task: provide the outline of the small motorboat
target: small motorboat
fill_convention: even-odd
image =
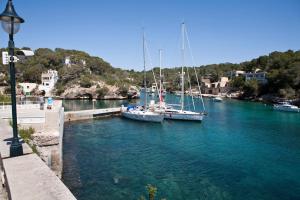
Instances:
[[[300,112],[300,108],[296,107],[298,106],[292,105],[288,102],[279,102],[281,103],[275,104],[273,105],[273,109],[276,110],[290,112]]]
[[[215,98],[214,96],[213,101],[218,102],[222,102],[224,100],[219,96],[216,97]]]

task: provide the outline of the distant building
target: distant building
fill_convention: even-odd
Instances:
[[[85,67],[86,65],[86,60],[83,59],[75,61],[77,60],[75,59],[73,59],[73,62],[71,58],[72,56],[73,55],[65,57],[65,64],[64,62],[65,66],[70,67],[73,65],[71,64],[77,64],[81,65]]]
[[[67,56],[65,59],[65,65],[69,67],[71,66],[71,60],[70,56]]]
[[[203,83],[205,87],[210,88],[211,87],[211,83],[210,79],[206,78],[202,78],[201,82]]]
[[[86,66],[86,61],[82,59],[81,62],[83,66]]]
[[[245,71],[237,70],[235,71],[230,71],[226,73],[226,76],[231,79],[235,77],[237,77],[244,76],[246,72]]]
[[[252,80],[256,80],[260,83],[262,84],[266,84],[268,82],[266,78],[266,74],[267,74],[266,72],[259,70],[261,69],[256,69],[255,72],[253,72],[245,73],[245,80],[247,81]]]
[[[39,90],[45,92],[45,96],[49,96],[51,95],[51,91],[53,90],[55,85],[58,80],[58,72],[55,70],[48,70],[47,73],[42,73],[41,79],[43,84],[39,85]]]
[[[37,84],[35,83],[19,83],[18,85],[22,88],[20,88],[23,94],[26,95],[31,95],[32,92],[37,88]]]
[[[226,93],[228,90],[228,85],[229,81],[228,77],[222,77],[221,76],[220,81],[211,83],[210,79],[203,79],[201,80],[202,86],[202,92],[205,94],[211,94],[218,95],[220,93]]]
[[[229,81],[228,77],[221,77],[220,81],[219,82],[220,86],[219,84],[220,88],[226,88],[228,85]]]

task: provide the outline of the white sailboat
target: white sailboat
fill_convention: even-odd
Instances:
[[[150,122],[161,122],[164,120],[164,116],[162,114],[155,112],[152,111],[147,108],[147,93],[145,93],[144,98],[144,106],[142,107],[127,107],[127,109],[122,109],[122,116],[129,119],[141,121]],[[146,67],[145,48],[145,37],[143,32],[143,50],[144,70],[144,88],[147,88],[146,79]]]
[[[155,109],[157,113],[163,113],[165,119],[178,120],[197,121],[202,121],[203,119],[204,114],[199,112],[184,110],[184,97],[185,99],[184,92],[184,73],[185,75],[184,68],[184,60],[185,42],[184,44],[185,38],[185,25],[183,22],[181,27],[182,31],[182,63],[181,82],[181,90],[180,94],[181,96],[181,109],[175,109],[170,106],[166,105],[162,100],[161,92],[160,91],[159,100],[160,98],[159,107],[157,105]],[[160,70],[161,68],[161,50],[160,52]],[[160,85],[162,84],[161,81],[161,77],[160,80]]]
[[[162,122],[164,118],[164,116],[158,113],[154,113],[154,112],[147,110],[138,110],[135,109],[131,110],[127,110],[123,112],[122,111],[122,116],[126,118],[139,121],[154,122]]]

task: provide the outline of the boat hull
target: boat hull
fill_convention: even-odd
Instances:
[[[177,120],[194,121],[202,121],[203,119],[203,115],[199,114],[188,114],[172,113],[165,113],[164,116],[165,119],[173,120]]]
[[[126,118],[139,121],[152,122],[162,122],[164,120],[164,116],[160,114],[152,114],[145,112],[138,112],[140,113],[134,112],[122,112],[122,116]]]
[[[223,99],[219,97],[217,97],[213,98],[213,101],[216,102],[222,102],[223,100]]]
[[[165,119],[176,120],[194,121],[202,121],[203,119],[203,115],[204,114],[190,111],[185,111],[173,109],[168,109],[160,112],[164,113],[163,114]]]
[[[287,112],[300,112],[300,109],[298,108],[294,108],[284,107],[274,106],[273,109],[275,110]]]

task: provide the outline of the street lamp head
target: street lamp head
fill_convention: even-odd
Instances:
[[[0,20],[2,23],[2,27],[5,31],[6,32],[10,34],[15,34],[19,31],[21,22],[22,23],[24,23],[24,21],[16,12],[13,5],[12,0],[9,0],[7,3],[6,7],[2,14],[0,14]]]

